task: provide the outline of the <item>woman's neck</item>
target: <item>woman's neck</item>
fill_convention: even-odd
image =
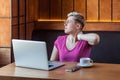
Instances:
[[[72,42],[73,43],[75,43],[77,40],[77,35],[71,35],[71,33],[68,37],[68,40]]]
[[[78,41],[77,37],[78,33],[83,33],[81,32],[77,32],[73,34],[69,34],[68,39],[73,42],[74,42]]]

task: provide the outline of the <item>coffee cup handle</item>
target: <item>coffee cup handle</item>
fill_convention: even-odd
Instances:
[[[93,60],[90,60],[90,63],[93,63]]]

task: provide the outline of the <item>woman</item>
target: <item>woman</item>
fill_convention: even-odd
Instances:
[[[92,46],[98,44],[99,42],[99,35],[95,34],[96,33],[91,33],[83,34],[82,30],[85,24],[85,20],[82,14],[77,12],[71,12],[66,16],[68,17],[64,24],[65,27],[64,32],[69,35],[59,36],[54,43],[54,46],[50,60],[50,61],[54,61],[58,60],[62,62],[79,62],[79,59],[82,57],[89,57],[90,55],[91,50]]]

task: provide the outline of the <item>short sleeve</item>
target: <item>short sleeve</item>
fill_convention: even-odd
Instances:
[[[63,36],[58,36],[54,43],[54,47],[55,45],[58,50],[64,43],[65,45],[65,42],[67,35]]]
[[[54,47],[55,45],[58,50],[58,48],[59,40],[60,36],[58,37],[57,38],[54,43]]]

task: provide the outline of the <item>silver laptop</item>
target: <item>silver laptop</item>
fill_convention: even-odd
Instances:
[[[50,70],[64,65],[64,63],[58,62],[49,62],[48,59],[47,53],[46,42],[42,41],[34,41],[26,40],[14,39],[12,40],[13,48],[14,55],[15,61],[15,65],[17,66],[31,68],[41,69],[46,70]]]

